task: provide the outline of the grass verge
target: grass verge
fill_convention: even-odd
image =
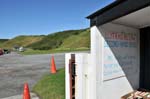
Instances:
[[[64,69],[59,69],[56,74],[53,74],[49,75],[51,74],[44,75],[42,79],[34,86],[32,91],[36,93],[40,98],[41,99],[65,99],[65,69],[63,68]]]
[[[42,54],[46,54],[59,53],[69,52],[80,51],[88,51],[91,49],[87,48],[73,48],[75,49],[71,48],[73,49],[67,48],[69,49],[66,48],[64,49],[60,49],[46,50],[29,50],[22,52],[20,52],[20,54],[27,55]]]

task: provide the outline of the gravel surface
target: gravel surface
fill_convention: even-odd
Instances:
[[[52,55],[51,54],[37,55],[21,55],[14,52],[10,53],[12,54],[8,54],[6,55],[0,56],[0,98],[8,97],[11,96],[15,95],[22,94],[23,90],[23,84],[27,81],[31,90],[33,86],[43,75],[44,74],[49,73],[50,63],[50,59]],[[54,54],[55,61],[57,68],[61,68],[65,66],[65,55],[63,54]]]

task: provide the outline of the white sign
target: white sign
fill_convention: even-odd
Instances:
[[[131,73],[131,69],[132,71],[135,66],[137,61],[136,56],[137,44],[137,33],[125,33],[109,32],[105,32],[104,51],[104,70],[103,80],[109,80],[124,76],[128,73]]]

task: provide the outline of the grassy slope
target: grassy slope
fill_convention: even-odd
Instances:
[[[44,37],[42,36],[20,36],[16,37],[8,41],[4,42],[2,46],[4,47],[2,48],[11,48],[16,45],[19,46],[27,46],[42,39]]]
[[[35,50],[28,50],[22,53],[25,54],[38,54],[54,53],[61,52],[76,51],[89,50],[90,46],[90,33],[89,29],[82,29],[80,30],[71,30],[59,32],[52,34],[50,34],[46,36],[19,36],[12,39],[3,43],[4,44],[0,43],[0,47],[5,48],[11,48],[15,46],[15,45],[19,46],[23,46],[27,48],[33,49]]]
[[[65,38],[63,42],[59,48],[61,49],[65,49],[69,48],[74,49],[79,49],[77,48],[81,49],[79,48],[83,49],[81,48],[86,49],[88,49],[90,46],[90,35],[89,31],[90,33],[89,29],[86,30],[77,35],[73,35],[69,37],[66,39]]]
[[[67,52],[78,51],[82,51],[89,50],[90,46],[90,33],[89,29],[84,29],[86,30],[77,30],[79,31],[75,30],[70,32],[70,31],[59,32],[57,35],[57,33],[55,34],[49,35],[43,38],[44,39],[40,41],[32,44],[30,46],[31,48],[35,48],[37,50],[28,50],[24,52],[21,53],[26,55],[37,54],[43,54],[54,53]],[[40,49],[41,49],[45,46],[45,48],[43,48],[47,50],[39,50]],[[61,42],[62,43],[58,45],[56,43],[60,42]],[[49,47],[51,47],[53,48],[49,50]],[[52,36],[55,35],[55,37]],[[56,45],[57,45],[57,47],[56,49]],[[60,37],[61,39],[58,38]],[[48,51],[47,49],[48,47]],[[56,39],[57,38],[59,39]],[[54,43],[51,43],[52,42]],[[52,46],[49,46],[50,45]]]
[[[33,49],[40,50],[48,50],[52,49],[65,48],[69,48],[67,47],[71,48],[78,47],[82,47],[86,46],[87,47],[84,42],[84,39],[82,42],[81,39],[81,38],[83,39],[85,38],[84,35],[85,34],[84,32],[88,33],[90,31],[85,30],[87,29],[83,29],[81,30],[71,30],[67,31],[59,32],[53,34],[49,34],[49,35],[44,37],[41,41],[37,42],[34,43],[28,46],[29,47]],[[79,42],[75,42],[73,41],[78,41],[80,40],[81,42],[80,43],[84,44],[80,46],[73,46],[76,45],[72,43],[77,43]],[[86,39],[85,43],[86,41],[86,45],[88,43]],[[85,36],[89,36],[87,35],[85,35]]]
[[[3,43],[9,40],[10,39],[0,39],[0,43]]]
[[[0,48],[4,42],[8,41],[8,39],[0,39]]]
[[[40,96],[40,99],[65,99],[65,71],[64,69],[60,69],[56,74],[48,74],[42,77],[42,79],[34,86],[32,91],[36,93]]]

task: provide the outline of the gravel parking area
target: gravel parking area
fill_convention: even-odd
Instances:
[[[8,97],[11,96],[15,95],[22,94],[23,90],[23,84],[26,82],[28,82],[30,89],[32,89],[33,85],[41,78],[43,74],[49,73],[50,67],[49,65],[50,63],[51,54],[37,55],[21,55],[14,52],[10,53],[12,54],[8,54],[6,55],[0,56],[0,98]],[[63,54],[56,54],[54,55],[55,61],[57,68],[61,68],[65,66],[65,55]]]

